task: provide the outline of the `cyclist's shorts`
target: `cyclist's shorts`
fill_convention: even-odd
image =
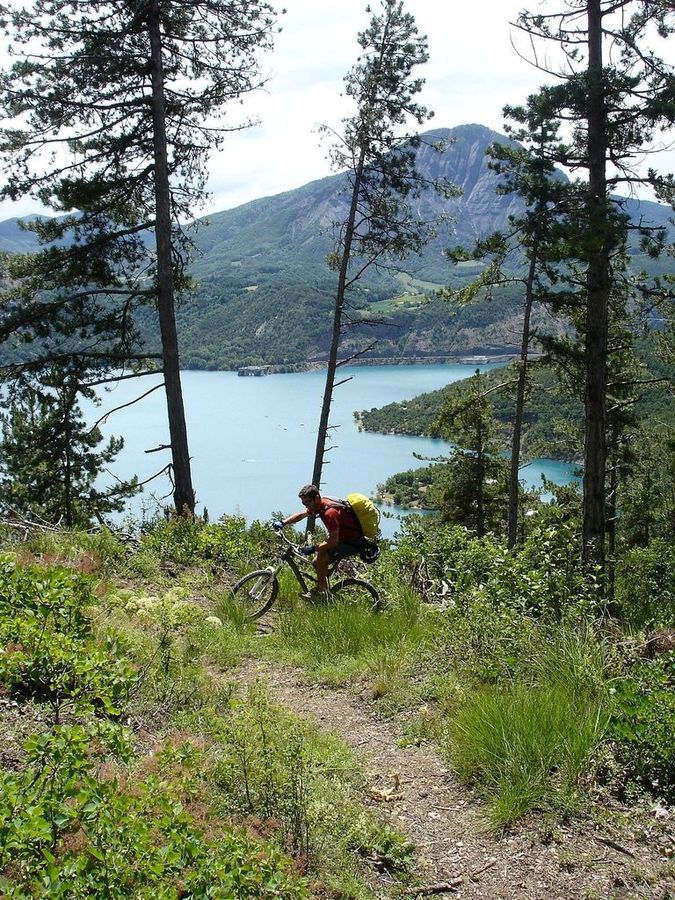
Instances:
[[[357,540],[359,541],[347,542],[340,542],[333,548],[328,551],[328,556],[331,561],[337,561],[360,553],[364,545],[364,540]]]

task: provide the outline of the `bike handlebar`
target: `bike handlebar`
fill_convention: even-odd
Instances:
[[[298,545],[295,544],[287,537],[282,528],[276,531],[277,536],[286,544],[291,548],[296,555],[304,559],[308,558],[304,554],[299,551]]]

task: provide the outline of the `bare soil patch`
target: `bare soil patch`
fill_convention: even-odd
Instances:
[[[664,900],[675,896],[675,885],[663,846],[674,819],[667,811],[668,821],[645,821],[644,827],[627,830],[619,825],[627,810],[617,807],[616,816],[607,811],[606,821],[589,817],[582,822],[547,827],[531,819],[507,833],[488,833],[481,817],[481,804],[471,790],[460,784],[431,745],[401,747],[402,729],[395,721],[378,719],[367,702],[346,690],[314,684],[299,670],[253,659],[245,661],[231,676],[240,688],[259,680],[266,685],[272,698],[292,712],[313,719],[321,728],[335,733],[360,754],[368,782],[364,800],[416,845],[419,886],[428,889],[427,895],[512,900],[570,900],[574,898],[658,898]],[[415,896],[415,890],[394,886],[382,889],[381,897]]]

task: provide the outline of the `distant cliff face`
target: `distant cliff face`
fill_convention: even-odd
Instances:
[[[211,215],[197,240],[204,255],[196,264],[197,273],[214,274],[222,265],[226,272],[232,263],[246,264],[254,261],[258,254],[264,254],[268,263],[297,264],[303,266],[321,261],[332,246],[332,225],[345,217],[347,202],[347,178],[340,174],[312,182],[298,189],[248,203],[234,209]],[[495,194],[498,176],[488,168],[485,152],[490,143],[509,139],[481,125],[465,125],[450,129],[439,129],[425,133],[417,155],[417,167],[429,179],[447,179],[462,189],[462,198],[448,200],[428,190],[415,204],[424,218],[434,219],[443,213],[450,220],[438,236],[443,245],[460,242],[468,245],[476,238],[505,225],[508,216],[520,208],[517,200]],[[439,153],[431,146],[442,140],[448,146]]]
[[[343,174],[337,174],[307,184],[297,189],[251,202],[236,208],[211,215],[198,234],[197,242],[203,254],[194,264],[195,273],[203,276],[226,275],[238,270],[266,273],[271,267],[301,273],[318,266],[323,270],[325,255],[333,248],[333,225],[345,219],[348,197],[347,177]],[[462,190],[462,197],[448,200],[429,189],[414,205],[422,218],[433,220],[442,215],[448,218],[420,259],[411,260],[410,265],[422,280],[445,282],[443,250],[447,246],[459,244],[469,247],[478,238],[506,226],[509,217],[523,210],[519,198],[496,194],[501,177],[489,168],[485,150],[494,142],[510,143],[507,137],[479,124],[468,124],[449,129],[438,129],[422,134],[423,141],[417,152],[417,168],[429,179],[447,179]],[[669,208],[653,203],[628,200],[625,208],[634,221],[642,217],[654,224],[666,224],[672,214]],[[447,145],[441,153],[432,148],[439,141]]]
[[[418,152],[418,169],[431,178],[446,178],[462,189],[462,197],[449,201],[432,200],[432,204],[436,209],[449,213],[453,220],[454,230],[461,243],[467,242],[504,226],[509,215],[519,210],[522,206],[515,198],[497,195],[495,189],[500,179],[489,167],[485,151],[494,142],[509,142],[506,137],[483,126],[474,124],[460,126],[453,129],[441,129],[425,134],[425,141],[448,141],[447,147],[440,155],[425,143]]]
[[[297,189],[249,202],[233,209],[215,213],[198,222],[196,242],[202,254],[194,266],[199,274],[230,273],[233,267],[256,270],[261,259],[268,265],[281,262],[284,266],[295,263],[301,268],[323,260],[332,243],[332,226],[345,217],[348,189],[346,175],[338,174],[311,182]],[[510,216],[523,208],[518,198],[496,194],[499,176],[489,168],[485,150],[494,142],[511,142],[507,137],[479,124],[468,124],[449,129],[443,128],[424,133],[417,154],[417,168],[429,179],[447,179],[463,191],[461,198],[448,200],[429,190],[415,203],[419,211],[428,219],[445,214],[450,222],[442,231],[436,244],[444,246],[449,242],[470,245],[476,238],[503,227]],[[0,251],[17,252],[36,249],[34,233],[21,230],[18,218],[0,221]],[[628,211],[634,219],[641,215],[660,223],[666,220],[670,210],[657,204],[628,201]],[[444,141],[445,149],[438,153],[432,145]]]

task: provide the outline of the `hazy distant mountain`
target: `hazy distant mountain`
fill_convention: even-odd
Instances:
[[[347,200],[346,177],[342,173],[314,181],[299,188],[216,213],[196,223],[195,240],[200,252],[191,268],[201,284],[197,294],[178,310],[183,360],[194,367],[232,366],[242,362],[294,362],[322,356],[327,340],[335,276],[326,269],[325,256],[333,246],[332,224],[344,218]],[[378,319],[381,327],[356,329],[349,337],[356,345],[366,331],[379,339],[378,351],[381,357],[443,355],[455,352],[493,352],[512,348],[520,301],[516,292],[505,292],[496,301],[459,311],[433,298],[433,287],[452,281],[458,284],[471,278],[476,269],[470,265],[450,267],[443,257],[442,248],[459,243],[469,247],[475,238],[506,225],[508,216],[521,208],[517,198],[495,194],[498,176],[488,168],[484,150],[492,143],[509,139],[483,126],[474,124],[427,132],[417,155],[417,167],[430,178],[446,177],[463,189],[462,197],[448,201],[429,191],[418,202],[419,212],[428,219],[445,213],[449,221],[422,256],[406,262],[409,275],[368,276],[352,301],[368,319]],[[14,252],[35,248],[34,235],[20,230],[16,218],[0,223],[0,248]],[[632,219],[655,225],[668,224],[673,212],[660,204],[627,200],[625,207]],[[445,140],[447,147],[439,154],[429,144]],[[150,338],[155,328],[149,320],[145,326]]]
[[[12,253],[16,253],[31,252],[39,248],[38,242],[35,235],[32,231],[26,231],[20,227],[20,223],[28,221],[36,217],[20,218],[15,217],[0,221],[0,250]]]
[[[332,246],[332,224],[344,218],[347,204],[346,177],[339,174],[311,182],[295,190],[253,201],[233,209],[210,215],[207,226],[200,229],[197,242],[204,255],[194,266],[199,273],[212,273],[227,265],[266,272],[271,265],[304,267],[317,263],[323,266],[325,255]],[[497,176],[486,167],[485,150],[493,141],[506,138],[480,125],[468,125],[450,129],[439,129],[425,134],[417,156],[418,169],[429,178],[445,177],[461,187],[465,193],[459,200],[447,201],[429,190],[418,203],[422,215],[432,219],[444,212],[452,218],[452,225],[443,230],[448,239],[453,232],[460,242],[469,243],[476,237],[504,224],[509,213],[519,209],[518,203],[513,198],[495,195]],[[442,153],[435,152],[429,145],[438,141],[452,141]]]
[[[251,202],[207,217],[208,226],[201,225],[196,241],[204,255],[194,265],[199,274],[225,273],[233,267],[266,274],[274,266],[304,269],[313,263],[323,266],[325,254],[332,248],[332,224],[344,218],[347,204],[346,177],[341,174],[311,182],[297,189]],[[410,259],[409,264],[422,279],[445,281],[447,268],[439,251],[450,243],[469,245],[478,237],[505,226],[509,215],[520,211],[523,205],[516,197],[496,194],[499,176],[488,167],[485,151],[492,142],[508,142],[509,138],[481,125],[472,124],[427,132],[417,155],[417,168],[430,179],[446,178],[460,187],[464,193],[459,199],[447,200],[429,190],[418,202],[419,212],[430,220],[444,213],[450,221],[421,260]],[[656,203],[628,200],[626,209],[635,221],[641,217],[653,224],[664,224],[672,214],[672,210]],[[446,149],[440,154],[429,146],[440,141],[448,143]]]

